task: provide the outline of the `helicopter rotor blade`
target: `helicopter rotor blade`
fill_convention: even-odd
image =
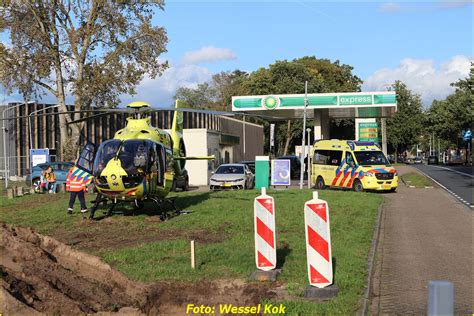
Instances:
[[[16,119],[30,118],[47,116],[54,115],[63,115],[67,114],[84,113],[95,113],[99,112],[99,113],[120,112],[128,112],[130,111],[125,111],[121,109],[89,109],[91,110],[70,111],[60,112],[42,113],[38,113],[27,115],[21,115],[17,116],[7,117],[0,118],[0,121]],[[41,110],[43,111],[43,112],[49,109],[47,108]]]

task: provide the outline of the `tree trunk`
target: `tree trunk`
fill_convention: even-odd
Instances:
[[[287,123],[287,127],[286,140],[283,155],[286,156],[288,152],[288,148],[291,140],[291,120],[288,120]]]

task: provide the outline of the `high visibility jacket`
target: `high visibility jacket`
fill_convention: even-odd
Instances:
[[[72,174],[74,167],[71,167],[69,171],[67,176],[66,185],[66,191],[71,192],[77,192],[86,190],[86,186],[83,180],[78,180],[78,178],[77,177],[72,175]]]

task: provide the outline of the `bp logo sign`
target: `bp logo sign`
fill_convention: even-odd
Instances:
[[[280,99],[277,97],[272,96],[268,96],[262,99],[262,106],[266,108],[267,109],[272,110],[280,106]]]

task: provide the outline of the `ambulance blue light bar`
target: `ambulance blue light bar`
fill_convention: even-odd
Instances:
[[[376,146],[380,149],[381,149],[380,145],[377,143],[370,141],[347,141],[347,143],[350,147],[352,151],[353,150],[355,149],[355,146]]]

